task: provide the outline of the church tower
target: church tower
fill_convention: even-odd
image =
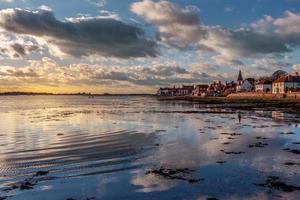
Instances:
[[[239,82],[243,81],[242,72],[240,69],[238,77],[237,82]]]

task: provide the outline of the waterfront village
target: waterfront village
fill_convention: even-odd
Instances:
[[[245,78],[244,80],[241,69],[238,74],[237,81],[234,81],[222,83],[221,81],[215,81],[210,84],[187,85],[183,85],[180,87],[170,87],[160,88],[157,92],[157,96],[185,96],[208,97],[225,97],[231,94],[253,94],[258,95],[262,94],[283,95],[295,93],[300,91],[300,77],[298,72],[291,74],[281,70],[274,72],[271,76],[267,77],[262,77],[257,79],[251,78]]]

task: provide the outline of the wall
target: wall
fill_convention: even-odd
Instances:
[[[286,98],[300,99],[300,92],[295,92],[283,94],[273,94],[267,93],[269,94],[264,93],[254,92],[243,92],[241,93],[234,93],[227,96],[227,98],[233,98],[250,99],[263,99],[261,98],[268,99],[276,99],[283,98],[285,94]]]

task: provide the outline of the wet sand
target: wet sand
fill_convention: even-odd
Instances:
[[[179,101],[161,101],[153,97],[101,97],[89,98],[82,96],[28,96],[8,97],[2,96],[0,100],[0,199],[50,200],[55,199],[186,199],[298,199],[300,192],[300,139],[299,116],[285,112],[281,108],[271,107],[266,108],[254,107],[248,108],[219,106],[197,102]]]

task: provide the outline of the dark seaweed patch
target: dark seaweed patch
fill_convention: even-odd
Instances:
[[[267,187],[268,188],[277,190],[285,192],[292,192],[298,190],[300,190],[300,187],[287,184],[280,180],[280,178],[275,176],[269,176],[264,183],[255,184],[255,185],[263,187]]]
[[[300,144],[300,142],[293,142],[293,144],[298,145]]]
[[[230,142],[226,142],[222,143],[224,145],[228,145],[232,143]]]
[[[203,180],[205,179],[198,179],[187,177],[195,170],[187,169],[189,168],[179,169],[172,169],[161,167],[160,168],[152,170],[147,171],[146,174],[153,174],[161,176],[167,179],[174,180],[182,180],[187,181],[190,183],[195,183]]]
[[[239,154],[243,154],[246,152],[238,151],[230,151],[220,150],[220,151],[225,153],[226,154],[237,154],[235,155]]]
[[[296,133],[293,132],[282,132],[279,134],[286,135],[291,135]]]
[[[260,140],[265,140],[269,138],[258,136],[255,138],[258,140],[262,139]]]
[[[285,148],[286,149],[282,149],[284,150],[295,154],[300,154],[300,150],[296,149]]]
[[[288,166],[294,166],[295,165],[300,166],[300,164],[298,163],[288,162],[283,163]]]
[[[263,148],[268,145],[267,143],[257,142],[258,143],[248,145],[249,148],[255,148],[253,147]]]
[[[225,135],[236,136],[243,135],[240,133],[220,133],[221,135]]]
[[[44,176],[48,174],[50,172],[48,171],[39,171],[37,172],[36,172],[34,176]]]

